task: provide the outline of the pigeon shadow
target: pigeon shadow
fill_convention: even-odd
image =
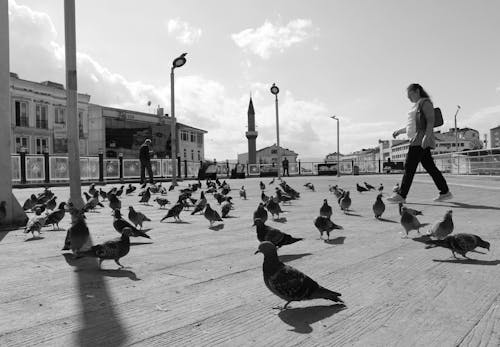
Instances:
[[[100,275],[107,277],[111,277],[120,278],[124,277],[128,278],[133,281],[138,281],[140,280],[134,272],[130,270],[126,270],[122,268],[117,268],[119,269],[108,269],[96,270],[96,272],[98,271]]]
[[[228,215],[221,218],[227,219],[240,218],[240,217],[232,215]]]
[[[282,309],[278,316],[283,322],[293,327],[291,331],[302,334],[310,334],[313,330],[310,324],[312,324],[325,319],[347,308],[342,304],[328,305],[297,308]]]
[[[219,225],[211,226],[207,229],[209,229],[214,231],[218,231],[224,229],[224,224],[217,224]]]
[[[362,217],[362,215],[356,213],[346,212],[345,211],[345,215],[351,216]]]
[[[149,245],[154,243],[152,242],[130,242],[130,246],[146,245]]]
[[[292,254],[280,255],[279,257],[280,261],[284,263],[296,260],[302,258],[306,256],[312,255],[312,253],[302,253],[300,254]]]
[[[181,220],[177,220],[172,221],[168,221],[165,223],[178,224],[190,224],[192,223],[187,221]]]
[[[411,239],[414,241],[419,242],[430,245],[434,246],[438,246],[439,245],[434,245],[429,243],[430,240],[431,242],[431,237],[426,235],[422,235]]]
[[[344,244],[346,237],[342,236],[331,239],[328,239],[324,240],[324,243],[332,245],[339,245]]]
[[[399,223],[399,222],[392,220],[384,218],[378,218],[379,221],[393,223]]]
[[[24,240],[24,242],[28,242],[33,241],[42,240],[45,238],[42,236],[34,236],[30,238]]]
[[[451,201],[446,204],[441,204],[435,203],[437,204],[421,203],[407,203],[407,205],[417,205],[432,206],[436,206],[452,208],[476,209],[495,210],[500,210],[500,207],[497,206],[479,205],[470,204],[458,202],[451,202]]]
[[[285,217],[281,217],[279,218],[273,219],[274,222],[281,223],[285,223],[287,222],[287,218]]]
[[[486,265],[495,266],[500,264],[500,260],[493,260],[489,261],[485,260],[469,259],[451,259],[443,260],[433,259],[434,262],[445,263],[465,264],[478,265]]]

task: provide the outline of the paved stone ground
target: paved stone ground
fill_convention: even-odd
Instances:
[[[436,189],[427,175],[417,175],[409,197],[410,207],[424,210],[421,222],[435,222],[450,208],[454,211],[455,232],[472,232],[491,242],[491,252],[469,254],[475,261],[453,259],[449,250],[441,248],[426,249],[424,244],[411,238],[402,238],[396,205],[388,205],[383,221],[374,220],[371,209],[376,193],[359,194],[355,190],[355,182],[383,183],[389,193],[401,175],[374,176],[316,177],[294,177],[287,182],[301,192],[301,199],[284,208],[286,222],[269,222],[273,226],[305,240],[283,248],[279,252],[282,260],[308,274],[324,286],[341,292],[346,303],[345,309],[323,300],[292,303],[288,310],[280,311],[272,308],[285,303],[267,290],[262,279],[262,255],[253,255],[258,244],[251,220],[252,213],[260,200],[259,179],[229,180],[236,206],[221,230],[211,230],[205,217],[182,212],[183,223],[158,222],[166,212],[155,206],[139,206],[137,195],[125,198],[122,206],[135,205],[154,220],[149,224],[152,240],[134,239],[130,253],[121,262],[128,268],[118,271],[113,261],[104,262],[102,271],[97,270],[97,262],[92,259],[74,260],[60,252],[66,231],[53,231],[46,227],[40,239],[31,240],[21,230],[0,233],[0,346],[115,346],[128,345],[151,346],[343,346],[500,346],[500,180],[494,177],[447,177],[455,198],[453,202],[433,203]],[[319,240],[319,234],[312,223],[324,198],[328,198],[334,209],[333,220],[345,228],[333,234],[330,244]],[[87,213],[88,223],[95,244],[116,236],[108,206],[96,213]],[[351,215],[341,213],[327,187],[336,183],[352,191],[353,211]],[[32,193],[38,193],[40,189],[15,190],[21,203]],[[239,200],[238,189],[243,183],[248,190],[248,201]],[[68,188],[52,188],[61,201],[68,197]],[[307,180],[314,183],[317,192],[306,191],[303,185]],[[67,216],[60,226],[67,228],[70,220]],[[169,200],[175,200],[178,192],[169,193]],[[266,194],[274,190],[268,186]]]

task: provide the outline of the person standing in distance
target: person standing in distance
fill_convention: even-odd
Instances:
[[[285,157],[283,161],[282,160],[283,171],[283,175],[289,176],[289,162],[287,158]]]
[[[145,170],[147,169],[149,177],[150,184],[154,184],[154,181],[150,157],[152,151],[151,146],[151,141],[150,139],[146,139],[142,145],[141,145],[139,153],[139,157],[141,166],[141,184],[142,184],[146,181],[145,176]]]
[[[420,84],[410,84],[407,89],[407,96],[414,106],[409,113],[408,127],[397,130],[392,134],[394,138],[403,133],[407,133],[409,140],[409,149],[405,161],[404,173],[399,191],[395,193],[386,200],[392,203],[405,203],[407,195],[409,191],[419,162],[431,177],[439,191],[439,195],[433,201],[442,201],[451,199],[453,196],[449,190],[446,180],[435,164],[430,150],[435,147],[435,138],[433,130],[434,126],[434,106],[428,94]]]

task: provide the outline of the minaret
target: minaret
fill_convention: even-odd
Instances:
[[[253,105],[252,99],[250,96],[250,100],[248,110],[248,131],[246,132],[246,136],[248,140],[248,164],[256,164],[256,139],[258,135],[257,131],[255,131],[255,113]]]

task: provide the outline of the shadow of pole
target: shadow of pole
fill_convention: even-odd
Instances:
[[[64,256],[69,265],[74,266],[77,277],[81,311],[81,327],[77,334],[76,346],[102,346],[106,345],[115,346],[121,346],[125,344],[127,337],[125,330],[122,325],[119,317],[112,306],[113,300],[108,290],[104,275],[108,270],[102,271],[98,271],[98,260],[94,258],[87,258],[73,259],[72,254],[66,253]]]

